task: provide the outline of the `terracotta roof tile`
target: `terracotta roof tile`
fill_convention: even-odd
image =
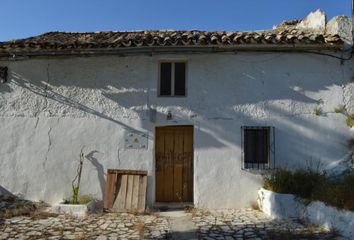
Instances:
[[[318,44],[320,45],[339,46],[343,44],[342,39],[337,35],[330,35],[300,30],[293,28],[285,28],[281,27],[276,29],[261,31],[205,31],[193,30],[187,31],[161,30],[122,32],[109,31],[101,32],[69,33],[71,32],[49,32],[38,36],[4,42],[0,42],[0,51],[5,52],[15,50],[19,51],[26,49],[26,51],[36,50],[40,49],[45,50],[84,49],[105,49],[147,47],[182,46],[232,46],[252,44],[260,44],[267,45],[274,44],[278,45],[287,44]]]

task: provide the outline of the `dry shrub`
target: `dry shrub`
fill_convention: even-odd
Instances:
[[[148,207],[147,206],[143,213],[145,215],[149,215],[153,216],[158,217],[160,216],[160,212],[158,211],[154,211],[152,210]]]
[[[271,175],[264,176],[264,188],[276,192],[294,194],[306,199],[313,201],[321,201],[329,205],[343,209],[354,211],[354,171],[352,170],[345,172],[342,176],[335,178],[327,176],[325,173],[320,173],[309,170],[300,170],[292,171],[279,169],[270,174]]]
[[[137,208],[134,208],[130,210],[129,213],[135,215],[139,215],[139,212]]]
[[[29,208],[23,207],[16,207],[18,208],[8,209],[3,212],[0,212],[0,218],[10,218],[18,216],[29,216],[33,211],[34,210]]]
[[[86,204],[93,200],[93,199],[92,195],[87,194],[85,195],[79,195],[78,198],[78,202],[81,204]]]
[[[282,193],[286,193],[299,195],[300,197],[307,198],[311,198],[312,193],[317,185],[325,180],[326,178],[325,174],[316,172],[311,170],[300,170],[292,171],[279,169],[268,175],[264,176],[264,188],[275,192]]]
[[[65,204],[86,204],[93,200],[93,199],[92,195],[87,194],[85,195],[80,195],[77,197],[77,201],[72,198],[64,199],[63,202]]]
[[[32,213],[31,212],[30,216],[33,220],[44,219],[52,217],[56,217],[59,215],[54,213],[49,212],[37,211],[36,211]]]
[[[189,206],[187,206],[184,208],[184,212],[186,213],[190,213],[192,217],[196,217],[197,213],[197,209],[193,207]]]
[[[347,210],[354,211],[354,170],[346,171],[339,179],[333,179],[329,178],[324,182],[322,184],[318,185],[313,194],[311,199],[322,201],[329,205]]]
[[[258,201],[252,201],[250,205],[253,210],[260,210],[259,206],[257,202]]]

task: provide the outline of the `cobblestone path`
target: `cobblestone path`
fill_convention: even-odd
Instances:
[[[241,210],[207,211],[197,211],[193,213],[193,222],[197,225],[199,235],[199,239],[213,240],[215,239],[219,240],[248,239],[260,240],[261,239],[277,239],[281,240],[294,239],[340,239],[336,234],[314,226],[307,226],[295,220],[273,220],[263,213],[259,211],[251,209],[239,209]]]
[[[121,214],[93,214],[83,218],[75,218],[62,215],[40,219],[35,219],[32,217],[25,217],[21,216],[8,219],[0,223],[0,239],[74,239],[101,239],[99,240],[109,239],[169,239],[169,231],[167,219],[157,216],[151,215],[143,215],[139,216],[125,213]]]
[[[161,214],[155,213],[148,215],[137,215],[125,213],[121,214],[107,213],[105,214],[92,214],[84,218],[75,218],[63,215],[54,216],[50,214],[46,215],[23,216],[15,217],[3,220],[0,219],[0,239],[97,239],[101,240],[106,239],[171,239],[171,227],[168,219]],[[305,224],[295,220],[280,221],[271,219],[263,213],[259,211],[250,209],[230,210],[216,211],[198,210],[192,209],[189,214],[192,216],[192,224],[195,224],[198,239],[214,240],[251,239],[259,240],[262,239],[282,240],[293,239],[342,239],[334,233],[314,226],[306,226]]]

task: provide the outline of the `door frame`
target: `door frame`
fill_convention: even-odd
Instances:
[[[188,205],[189,206],[194,206],[195,196],[194,197],[195,189],[195,147],[194,149],[195,141],[195,126],[192,124],[167,124],[163,125],[155,125],[154,128],[154,139],[153,160],[153,167],[154,177],[153,175],[154,183],[154,191],[153,196],[154,202],[154,206],[163,206],[180,207],[180,204],[184,206]],[[156,167],[156,139],[157,133],[156,129],[158,128],[162,128],[165,127],[191,127],[193,135],[192,140],[192,147],[193,151],[192,160],[193,165],[192,172],[193,170],[192,183],[192,189],[193,187],[192,196],[192,202],[182,202],[178,203],[174,202],[159,202],[156,200],[157,188]]]

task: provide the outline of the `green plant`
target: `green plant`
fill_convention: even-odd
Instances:
[[[342,105],[337,105],[339,106],[335,107],[334,111],[336,112],[334,113],[345,113],[345,107]]]
[[[67,199],[63,199],[63,203],[66,204],[86,204],[93,200],[93,197],[90,195],[78,195],[75,200],[74,197],[72,197]]]
[[[322,109],[321,108],[316,106],[315,108],[314,106],[313,112],[316,116],[320,116],[322,113]]]
[[[315,201],[317,200],[338,208],[354,211],[354,170],[348,170],[339,177],[334,178],[329,176],[324,173],[320,173],[309,169],[292,171],[282,169],[278,169],[269,175],[264,176],[264,188],[279,193],[288,193],[297,195],[306,200]]]
[[[280,193],[290,193],[292,192],[291,188],[292,184],[292,178],[291,180],[292,175],[291,171],[286,170],[282,169],[277,169],[270,174],[264,176],[264,186],[263,186],[265,189]]]
[[[346,121],[347,126],[351,128],[354,127],[354,114],[350,115],[348,115]]]
[[[310,169],[305,170],[299,169],[301,170],[292,171],[281,169],[279,169],[269,175],[264,177],[264,188],[273,191],[281,193],[289,193],[298,195],[304,198],[310,198],[313,191],[317,184],[325,179],[325,175],[322,173],[316,172]]]
[[[78,203],[78,202],[79,186],[72,185],[72,200],[74,203]]]
[[[65,204],[80,204],[79,199],[79,191],[81,179],[82,170],[84,158],[84,154],[82,150],[81,149],[79,164],[77,169],[77,173],[75,177],[72,182],[72,186],[71,191],[72,189],[72,194],[70,199],[64,199],[63,202]]]

